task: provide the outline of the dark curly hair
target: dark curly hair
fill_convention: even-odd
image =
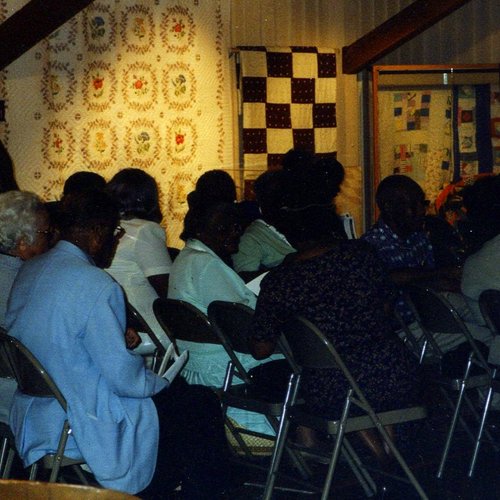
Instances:
[[[225,170],[215,169],[206,172],[199,177],[196,184],[195,190],[190,193],[187,198],[189,208],[198,208],[207,207],[213,204],[222,202],[229,203],[233,203],[236,199],[236,189],[234,181],[230,175]]]
[[[137,168],[125,168],[118,172],[109,182],[106,189],[116,201],[119,207],[120,215],[122,219],[139,218],[159,223],[163,218],[159,203],[159,195],[157,183],[153,177],[145,172]]]

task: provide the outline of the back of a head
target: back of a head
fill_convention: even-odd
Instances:
[[[281,170],[276,170],[272,171],[266,171],[258,177],[254,183],[253,188],[259,206],[265,211],[267,210],[278,209],[282,206],[283,202],[284,183],[286,174]]]
[[[325,158],[320,158],[314,163],[313,168],[321,170],[325,176],[325,182],[328,188],[331,198],[333,198],[339,193],[341,185],[345,176],[345,170],[342,164],[334,158],[324,157]]]
[[[67,239],[80,232],[88,232],[103,227],[108,227],[117,226],[119,219],[119,212],[117,204],[111,196],[105,192],[97,190],[71,194],[64,196],[59,207],[58,218],[62,239]]]
[[[103,176],[93,172],[81,171],[72,174],[66,181],[63,190],[63,195],[88,191],[101,190],[106,187],[106,182]]]
[[[318,241],[330,238],[346,239],[343,225],[335,210],[326,180],[325,170],[312,168],[306,171],[296,172],[284,172],[286,179],[285,184],[284,203],[280,210],[280,214],[276,222],[277,227],[290,241],[293,245],[307,241]]]
[[[295,149],[291,149],[283,156],[282,166],[284,171],[291,172],[299,171],[305,169],[309,168],[314,162],[315,158],[313,153],[308,150]]]
[[[227,217],[236,221],[238,218],[238,212],[235,203],[220,202],[218,203],[214,203],[205,207],[193,207],[188,210],[184,220],[184,229],[180,236],[181,239],[185,241],[192,238],[198,238],[203,231],[207,229],[213,219],[220,214],[227,215]]]
[[[492,175],[479,178],[471,185],[463,189],[463,204],[467,211],[468,218],[485,230],[485,237],[493,237],[500,233],[500,175]]]
[[[119,171],[109,182],[106,188],[107,192],[113,197],[118,205],[121,217],[125,219],[134,217],[156,222],[160,222],[162,218],[161,210],[159,204],[159,196],[157,183],[154,178],[142,170],[135,168],[126,168]]]
[[[196,184],[195,190],[188,195],[188,203],[189,207],[197,207],[208,206],[219,202],[232,203],[236,200],[236,189],[234,181],[230,175],[224,170],[217,169],[208,171],[201,175]]]
[[[380,183],[377,189],[375,197],[377,205],[382,213],[386,213],[399,208],[404,203],[413,202],[425,199],[425,194],[419,184],[409,177],[402,175],[395,174],[384,178]]]

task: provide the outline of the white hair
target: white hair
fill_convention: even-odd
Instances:
[[[16,191],[10,191],[0,194],[0,251],[7,253],[11,253],[23,239],[28,245],[32,245],[36,241],[38,226],[37,228],[38,216],[44,209],[44,205],[40,198],[35,194],[30,192]]]

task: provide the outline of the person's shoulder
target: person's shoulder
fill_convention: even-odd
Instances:
[[[380,219],[376,222],[368,229],[365,232],[360,238],[362,240],[380,240],[385,236],[389,229],[387,225]]]
[[[138,218],[129,219],[120,221],[120,225],[131,235],[142,236],[150,234],[153,235],[159,235],[164,237],[165,231],[160,224],[156,222]]]

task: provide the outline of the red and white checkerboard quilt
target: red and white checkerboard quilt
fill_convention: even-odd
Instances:
[[[241,97],[243,121],[242,138],[245,172],[260,172],[281,165],[283,155],[292,148],[312,151],[321,156],[336,156],[336,55],[334,50],[315,47],[240,47],[240,59]]]

